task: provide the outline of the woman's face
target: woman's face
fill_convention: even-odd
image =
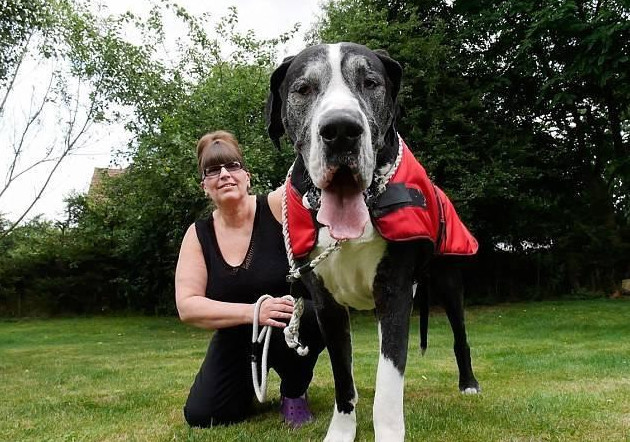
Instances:
[[[202,181],[202,186],[206,194],[219,206],[223,204],[238,201],[247,196],[249,187],[250,179],[249,173],[244,170],[239,162],[232,161],[227,163],[206,168],[204,171],[204,177]]]

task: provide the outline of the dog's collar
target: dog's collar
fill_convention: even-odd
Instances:
[[[389,169],[385,172],[381,170],[377,173],[375,172],[371,185],[364,193],[366,204],[370,208],[378,198],[381,195],[385,192],[387,185],[391,180],[400,166],[402,160],[404,147],[407,147],[401,137],[398,133],[398,149],[395,161],[390,165]]]
[[[319,210],[321,202],[321,190],[313,185],[304,195],[302,199],[302,203],[304,207],[312,211],[316,212]]]

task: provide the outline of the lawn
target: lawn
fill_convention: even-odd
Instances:
[[[405,402],[407,441],[630,441],[630,300],[592,300],[518,304],[467,308],[467,322],[475,371],[484,391],[478,396],[462,396],[457,389],[457,372],[451,349],[451,335],[444,315],[437,310],[431,315],[428,352],[423,358],[418,352],[417,316],[413,318],[406,377]],[[282,425],[278,412],[278,378],[271,375],[269,391],[270,402],[260,407],[261,413],[245,424],[209,429],[188,429],[180,411],[194,376],[203,357],[210,334],[184,325],[174,318],[121,317],[0,321],[0,440],[195,441],[289,441],[320,440],[324,437],[334,402],[333,383],[327,355],[322,355],[309,394],[316,421],[295,432]],[[373,440],[371,413],[378,348],[374,318],[368,314],[353,314],[354,367],[359,395],[357,440]]]

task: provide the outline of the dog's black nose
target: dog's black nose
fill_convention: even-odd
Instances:
[[[336,110],[338,111],[329,112],[320,120],[319,129],[319,134],[326,145],[334,151],[341,151],[345,153],[356,153],[359,140],[364,131],[361,121],[360,113],[346,110]]]

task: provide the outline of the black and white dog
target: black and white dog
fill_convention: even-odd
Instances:
[[[355,407],[358,399],[353,377],[351,340],[348,306],[359,310],[376,309],[380,346],[373,414],[375,437],[378,441],[400,441],[404,439],[403,398],[403,380],[407,356],[409,324],[413,301],[412,285],[429,261],[442,247],[441,242],[446,235],[461,236],[444,222],[445,213],[453,207],[438,198],[444,194],[431,184],[410,184],[397,172],[406,167],[414,170],[411,175],[421,175],[425,172],[413,158],[395,130],[395,109],[402,73],[400,65],[384,53],[351,43],[311,46],[294,57],[287,58],[272,74],[270,94],[266,109],[269,133],[275,144],[285,132],[297,152],[297,156],[287,188],[289,234],[297,264],[304,264],[339,239],[341,246],[302,278],[315,302],[318,319],[327,345],[334,376],[336,402],[325,441],[353,441],[356,433]],[[452,325],[455,337],[455,351],[460,371],[460,391],[478,393],[479,387],[472,371],[464,326],[461,279],[447,265],[440,265],[441,274],[434,279]],[[413,224],[425,216],[437,220],[434,227],[422,227],[420,233]],[[406,158],[419,166],[405,166]],[[407,232],[393,232],[400,226]],[[425,215],[433,208],[435,215]]]

